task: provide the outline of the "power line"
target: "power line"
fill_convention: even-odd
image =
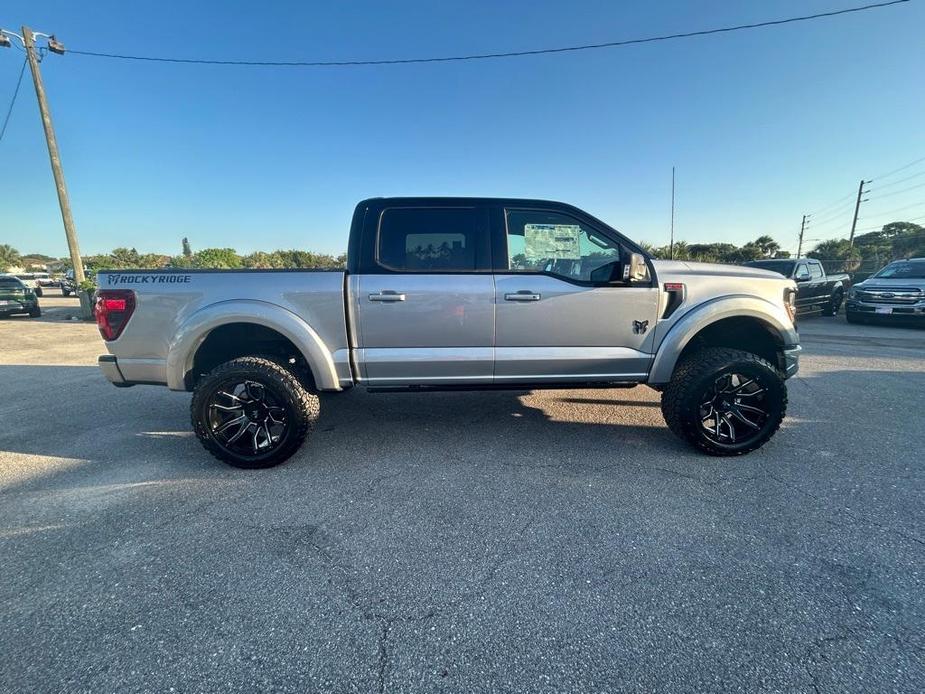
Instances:
[[[852,193],[842,197],[835,201],[820,208],[816,210],[813,214],[819,214],[843,205],[845,201],[852,200],[854,197],[854,193]]]
[[[886,178],[888,178],[893,175],[909,168],[921,162],[925,161],[925,157],[923,157],[918,159],[886,173],[879,175],[870,180],[880,180]]]
[[[888,215],[925,204],[925,200],[902,207],[893,210],[882,212],[878,212],[874,214],[877,216],[884,216]]]
[[[24,59],[15,87],[2,127],[0,127],[0,141],[2,141],[12,114],[13,109],[18,95],[26,66],[28,61]]]
[[[906,3],[910,0],[890,0],[884,2],[814,14],[733,26],[650,37],[564,47],[463,55],[398,59],[294,61],[221,60],[213,59],[195,59],[117,54],[69,49],[68,53],[102,58],[168,63],[251,66],[288,67],[340,67],[452,62],[519,57],[547,54],[553,54],[618,47],[725,33],[820,19],[881,8]]]
[[[925,187],[925,183],[921,183],[916,185],[908,187],[904,189],[899,190],[880,195],[875,195],[873,199],[877,200],[905,193],[920,188]]]
[[[895,181],[880,185],[873,190],[877,190],[891,187],[908,181],[916,178],[920,176],[925,175],[925,168],[923,170],[905,177],[899,179]]]

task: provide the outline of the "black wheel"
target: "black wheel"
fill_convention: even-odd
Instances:
[[[832,295],[828,303],[823,306],[822,313],[825,316],[836,316],[841,306],[843,299],[843,293],[841,289],[837,289]]]
[[[36,287],[35,292],[36,296],[38,297],[42,297],[43,295],[43,291],[41,287]]]
[[[42,314],[41,309],[37,304],[33,309],[30,310],[29,315],[29,316],[34,318],[41,317]]]
[[[62,288],[62,295],[65,297],[69,297],[71,292],[67,289],[66,288]]]
[[[741,455],[757,449],[769,440],[778,429],[786,412],[787,392],[782,376],[770,363],[754,354],[728,348],[707,348],[693,354],[677,367],[662,396],[661,405],[663,415],[671,431],[700,450],[712,455],[722,456]]]
[[[319,396],[306,389],[294,374],[276,362],[261,357],[242,357],[220,365],[203,378],[195,388],[191,404],[191,417],[194,431],[206,450],[221,460],[239,468],[266,468],[279,464],[291,456],[301,445],[314,426],[320,411]]]

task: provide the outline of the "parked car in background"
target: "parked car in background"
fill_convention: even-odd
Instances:
[[[849,291],[846,306],[846,319],[853,323],[866,322],[874,319],[895,321],[900,320],[914,320],[920,324],[925,324],[925,258],[914,258],[894,261],[863,282],[856,285]]]
[[[28,287],[17,277],[13,275],[0,275],[0,317],[5,317],[16,314],[27,314],[32,317],[41,317],[41,311],[36,293],[33,289]]]
[[[354,211],[345,271],[100,270],[95,315],[108,352],[98,360],[102,371],[114,385],[157,384],[192,393],[192,427],[209,453],[238,467],[269,467],[289,457],[309,434],[320,412],[319,392],[341,392],[356,386],[383,391],[651,386],[662,393],[662,412],[671,431],[698,449],[714,455],[740,455],[759,448],[777,432],[788,404],[785,380],[797,372],[800,347],[793,321],[795,282],[767,270],[726,265],[654,260],[618,231],[573,206],[549,201],[481,198],[381,198],[362,201]]]
[[[776,259],[758,260],[745,263],[746,266],[771,270],[793,280],[797,283],[796,309],[798,315],[820,312],[827,316],[836,316],[850,286],[850,277],[846,274],[827,274],[821,262],[810,258],[800,258],[798,259]]]
[[[58,285],[57,281],[51,277],[51,275],[47,272],[37,272],[32,274],[34,274],[38,287],[53,287]]]
[[[30,289],[39,297],[43,296],[43,292],[38,275],[41,274],[47,277],[47,273],[17,273],[15,276],[27,287]]]

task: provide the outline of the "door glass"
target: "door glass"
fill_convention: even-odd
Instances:
[[[822,270],[820,265],[814,264],[809,264],[810,274],[813,279],[817,279],[823,276]]]
[[[475,209],[467,208],[391,208],[383,212],[380,221],[377,245],[377,262],[388,269],[405,272],[470,272],[477,269],[477,256],[483,237],[487,237],[487,230],[479,221],[480,217]]]
[[[559,213],[536,210],[508,210],[506,214],[507,228],[508,270],[512,272],[546,273],[576,281],[585,282],[592,281],[591,273],[605,265],[619,264],[621,260],[621,248],[619,244],[593,230],[572,217]]]

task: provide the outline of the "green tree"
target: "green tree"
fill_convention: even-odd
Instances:
[[[111,259],[111,267],[115,269],[128,269],[141,267],[141,257],[135,248],[120,248],[112,249],[109,255]]]
[[[192,267],[201,268],[230,269],[243,267],[241,258],[233,248],[208,248],[195,253],[192,258]]]
[[[848,239],[832,239],[818,244],[813,250],[808,253],[808,257],[822,261],[827,272],[853,272],[860,266],[861,254],[858,248],[850,246]]]
[[[18,266],[20,262],[21,258],[19,251],[8,244],[0,244],[0,271],[4,271]]]
[[[752,244],[757,247],[765,258],[772,258],[780,249],[779,244],[771,237],[766,235],[762,235],[755,240]]]

